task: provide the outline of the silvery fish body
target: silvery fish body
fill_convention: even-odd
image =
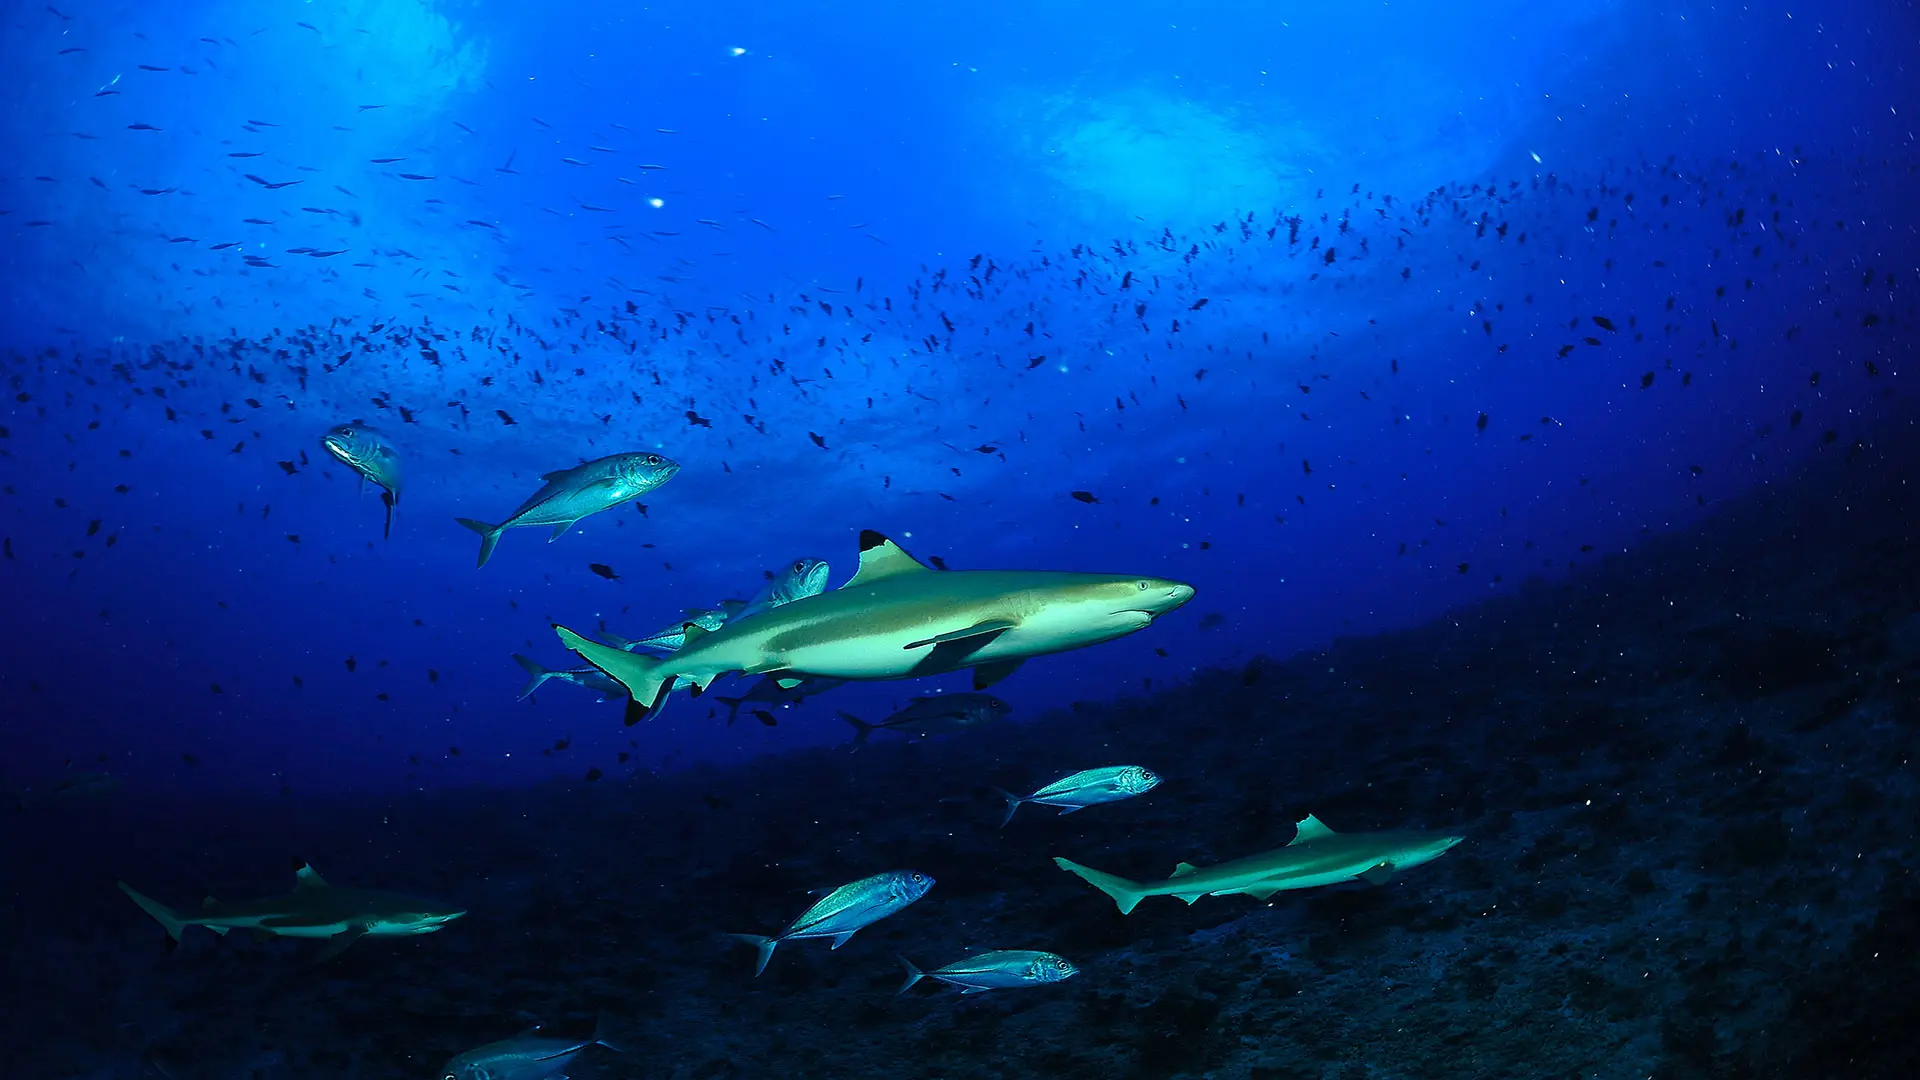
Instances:
[[[907,972],[907,979],[896,994],[903,994],[922,979],[933,978],[961,987],[964,995],[996,989],[1015,988],[1060,982],[1077,974],[1078,969],[1066,959],[1050,952],[1027,950],[997,950],[980,954],[935,970],[922,971],[904,957],[899,957]]]
[[[518,695],[518,700],[525,700],[538,690],[546,681],[556,680],[573,684],[598,693],[602,702],[623,697],[625,690],[619,684],[591,666],[572,669],[550,669],[520,654],[513,654],[513,658],[529,674],[529,679]]]
[[[615,454],[543,475],[543,486],[502,523],[492,524],[461,517],[456,521],[483,537],[477,565],[486,565],[502,533],[509,528],[553,526],[549,541],[557,540],[579,519],[620,505],[663,485],[679,472],[679,464],[654,452]]]
[[[371,481],[383,489],[382,502],[386,509],[385,537],[390,538],[393,518],[401,488],[401,467],[399,453],[380,431],[356,421],[335,426],[321,440],[323,447],[332,456],[353,470],[365,481]]]
[[[856,729],[855,742],[856,748],[876,731],[891,731],[910,737],[921,738],[973,729],[1003,717],[1011,711],[1011,706],[993,695],[979,692],[960,692],[914,698],[911,703],[877,724],[869,724],[845,712],[837,714]]]
[[[733,615],[733,619],[744,619],[798,600],[817,595],[825,591],[830,577],[830,567],[824,560],[804,557],[796,560],[774,575],[756,596],[741,610]]]
[[[1091,806],[1126,799],[1145,793],[1158,785],[1161,780],[1152,771],[1139,766],[1109,766],[1080,771],[1059,779],[1025,796],[1017,796],[1005,791],[998,792],[1009,804],[1000,826],[1005,826],[1019,806],[1029,802],[1059,807],[1063,815]]]
[[[565,1067],[590,1046],[599,1045],[616,1051],[620,1048],[604,1039],[604,1022],[591,1040],[562,1039],[538,1035],[536,1030],[469,1050],[448,1061],[442,1069],[442,1080],[566,1080]]]
[[[651,635],[638,639],[626,639],[610,634],[604,635],[608,643],[629,652],[639,649],[646,649],[667,652],[676,651],[684,645],[688,625],[692,625],[708,632],[717,630],[745,606],[745,601],[729,600],[714,609],[688,609],[681,618]]]
[[[903,870],[882,873],[841,886],[818,901],[777,936],[734,934],[735,939],[756,946],[759,951],[755,975],[762,973],[777,944],[783,941],[811,938],[832,938],[832,948],[837,949],[859,930],[908,906],[925,895],[935,882],[932,877],[920,872]]]

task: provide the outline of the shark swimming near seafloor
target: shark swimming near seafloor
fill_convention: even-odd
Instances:
[[[1283,848],[1200,869],[1183,861],[1166,881],[1150,883],[1137,882],[1056,857],[1053,862],[1110,895],[1124,916],[1147,896],[1175,896],[1191,905],[1202,897],[1242,894],[1264,901],[1277,892],[1309,888],[1358,880],[1371,884],[1382,884],[1397,872],[1429,862],[1463,841],[1465,836],[1435,832],[1336,833],[1310,814],[1298,824],[1295,838]]]

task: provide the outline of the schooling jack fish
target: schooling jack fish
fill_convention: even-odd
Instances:
[[[331,455],[356,472],[365,481],[371,481],[382,488],[382,501],[386,511],[384,536],[389,539],[401,486],[401,467],[398,452],[379,431],[355,421],[338,425],[320,439],[323,446]]]
[[[624,453],[605,457],[543,475],[544,485],[501,524],[490,524],[467,518],[455,519],[462,525],[482,536],[477,566],[486,566],[504,530],[520,527],[552,527],[549,543],[564,535],[573,524],[586,516],[619,506],[668,482],[680,469],[679,464],[656,453]]]

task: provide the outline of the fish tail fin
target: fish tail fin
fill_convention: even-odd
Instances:
[[[903,995],[920,981],[926,977],[920,969],[904,956],[900,954],[897,958],[906,970],[906,978],[903,984],[896,992],[896,996]]]
[[[876,726],[860,719],[847,712],[842,711],[835,714],[855,729],[855,734],[853,742],[855,750],[865,744]]]
[[[397,506],[398,497],[392,490],[382,490],[382,501],[385,508],[385,522],[383,538],[390,541],[394,517]]]
[[[1015,795],[1008,791],[996,787],[992,789],[1002,798],[1006,801],[1008,805],[999,827],[1003,828],[1008,824],[1020,805],[1028,801],[1025,797]]]
[[[1108,895],[1114,900],[1121,914],[1129,914],[1145,895],[1145,887],[1139,883],[1087,867],[1057,856],[1053,861],[1061,868],[1074,874]]]
[[[135,890],[123,881],[117,883],[119,888],[127,895],[144,911],[162,925],[173,944],[180,943],[185,923],[177,912]]]
[[[481,544],[478,557],[477,566],[484,567],[492,556],[501,536],[502,526],[490,524],[467,518],[455,518],[459,524],[481,535]]]
[[[537,662],[523,655],[515,653],[512,658],[531,676],[518,695],[517,700],[525,700],[535,693],[546,681],[554,677],[556,673]]]
[[[743,934],[731,934],[732,938],[743,943],[754,946],[758,951],[754,974],[757,978],[765,969],[779,942],[776,938],[761,935]]]
[[[638,642],[610,633],[602,632],[601,636],[607,644],[624,651],[632,651]]]
[[[661,674],[659,670],[664,664],[661,660],[630,653],[589,640],[558,623],[552,625],[564,645],[627,689],[630,697],[625,719],[629,726],[644,718],[655,709],[673,681],[673,676]]]
[[[726,705],[728,709],[727,723],[730,727],[737,718],[737,713],[744,702],[743,698],[728,697],[716,695],[715,700]]]

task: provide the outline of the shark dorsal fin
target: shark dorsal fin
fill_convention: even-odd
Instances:
[[[1177,865],[1170,878],[1177,878],[1190,875],[1196,872],[1197,868],[1192,864],[1183,861]]]
[[[296,888],[304,889],[327,888],[328,884],[310,865],[303,862],[296,870]]]
[[[1295,837],[1287,846],[1292,846],[1324,839],[1337,835],[1316,817],[1310,814],[1296,825],[1297,833]]]
[[[863,530],[860,537],[859,565],[855,574],[842,588],[852,588],[901,575],[934,572],[915,559],[887,537],[873,530]]]

